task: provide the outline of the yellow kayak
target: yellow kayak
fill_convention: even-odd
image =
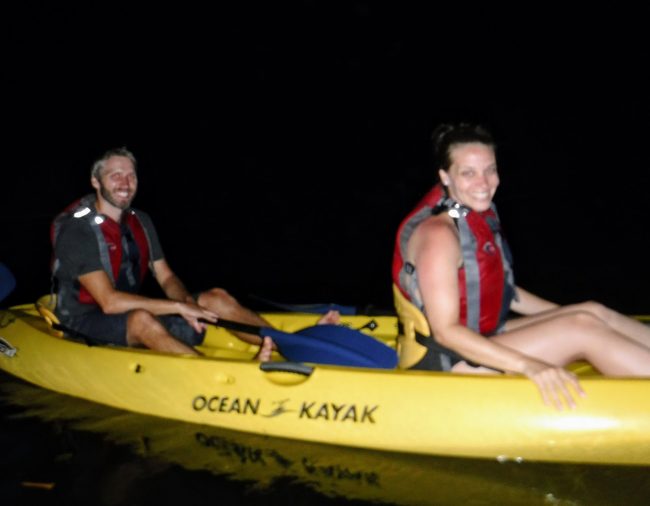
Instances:
[[[584,367],[582,384],[588,396],[579,399],[577,409],[559,412],[543,404],[534,384],[524,377],[466,375],[432,372],[284,362],[276,355],[272,363],[262,365],[252,360],[257,349],[238,340],[224,329],[210,328],[199,357],[171,355],[141,349],[95,346],[57,336],[32,303],[0,311],[0,369],[43,388],[129,411],[249,433],[343,446],[417,454],[496,459],[500,461],[539,461],[650,465],[650,379],[605,378]],[[394,347],[399,332],[395,316],[343,316],[343,323]],[[290,332],[315,324],[319,314],[269,313],[264,315],[277,328]]]

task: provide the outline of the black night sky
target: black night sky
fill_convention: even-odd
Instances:
[[[403,216],[435,180],[428,137],[438,122],[463,119],[485,123],[496,135],[502,183],[496,201],[514,254],[517,279],[522,286],[561,303],[594,298],[628,313],[647,313],[650,308],[647,193],[650,188],[647,61],[646,12],[596,10],[569,12],[545,3],[504,11],[466,5],[426,8],[404,2],[239,2],[237,7],[189,3],[138,8],[123,2],[93,2],[81,7],[30,4],[5,10],[2,109],[3,137],[0,259],[14,271],[19,285],[4,305],[31,301],[49,290],[49,222],[60,209],[90,190],[88,173],[92,161],[108,148],[126,145],[139,159],[140,191],[134,204],[154,217],[169,263],[193,291],[221,285],[248,303],[249,294],[287,302],[330,302],[391,307],[390,266],[395,229]]]

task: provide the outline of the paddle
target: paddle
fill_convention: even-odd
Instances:
[[[257,335],[261,337],[270,336],[276,344],[280,353],[290,361],[373,368],[392,369],[397,366],[397,354],[393,349],[370,336],[359,331],[338,325],[325,324],[308,327],[293,333],[285,332],[269,327],[257,326],[220,319],[212,325],[232,330]]]
[[[271,337],[284,357],[291,361],[375,368],[394,369],[397,364],[397,354],[392,348],[359,331],[337,325],[324,324],[305,328],[295,333],[288,333],[268,327],[257,326],[220,319],[215,323],[204,321],[211,324],[232,330],[258,335]],[[61,324],[50,308],[37,301],[36,306],[39,312],[54,329],[83,340],[90,346],[100,343],[86,335]]]
[[[353,306],[330,303],[297,304],[284,303],[275,301],[252,294],[249,297],[275,308],[278,308],[286,311],[324,314],[331,310],[336,310],[342,315],[353,315],[357,314],[357,308]]]

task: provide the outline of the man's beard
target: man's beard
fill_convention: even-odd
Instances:
[[[103,198],[109,203],[115,207],[120,209],[125,210],[129,208],[133,199],[135,195],[135,191],[127,201],[123,201],[117,202],[119,201],[114,200],[111,194],[100,181],[100,192]]]

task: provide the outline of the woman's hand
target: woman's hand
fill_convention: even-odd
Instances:
[[[579,382],[575,374],[561,367],[552,365],[538,360],[530,360],[524,369],[523,374],[533,381],[539,389],[545,404],[554,407],[559,410],[563,410],[565,404],[571,409],[576,408],[575,397],[575,392],[582,397],[586,395]]]

